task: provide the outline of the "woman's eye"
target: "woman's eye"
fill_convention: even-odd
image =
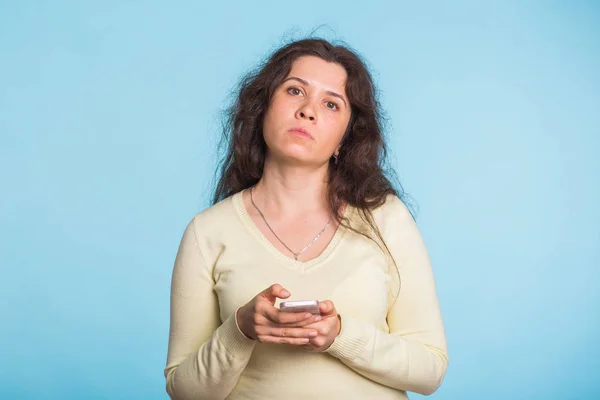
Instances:
[[[302,94],[301,90],[298,90],[300,89],[294,87],[290,87],[287,92],[293,95],[298,95]]]
[[[337,104],[333,102],[329,101],[327,102],[326,103],[326,107],[331,109],[333,110],[337,110],[338,108]]]

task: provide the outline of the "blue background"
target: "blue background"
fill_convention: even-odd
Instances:
[[[343,39],[360,52],[371,65],[390,122],[388,131],[395,164],[402,184],[418,206],[418,221],[432,257],[448,337],[451,361],[446,378],[434,399],[600,399],[600,3],[591,1],[431,2],[263,2],[3,1],[0,6],[0,300],[0,399],[166,399],[163,372],[167,342],[170,274],[183,228],[195,213],[207,206],[213,177],[220,112],[239,76],[287,39],[300,37],[325,23],[316,33],[330,39]]]

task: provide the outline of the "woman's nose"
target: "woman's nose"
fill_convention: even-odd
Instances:
[[[300,116],[303,118],[307,118],[311,121],[312,121],[316,118],[312,115],[306,114],[304,112],[300,112]]]
[[[307,119],[310,121],[315,121],[316,119],[316,115],[315,111],[313,107],[310,103],[307,103],[300,107],[297,113],[297,117],[301,119]]]

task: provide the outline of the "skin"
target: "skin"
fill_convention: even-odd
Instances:
[[[275,92],[264,120],[263,136],[268,148],[267,166],[277,165],[284,168],[296,166],[303,170],[313,169],[315,174],[324,175],[328,166],[327,162],[334,153],[339,154],[341,140],[349,122],[350,114],[349,101],[345,95],[346,71],[341,65],[327,62],[317,57],[307,56],[298,59],[294,62],[289,74]],[[310,134],[311,138],[290,134],[288,130],[295,127],[305,128]]]
[[[263,134],[268,149],[262,178],[253,189],[253,198],[279,237],[292,249],[302,249],[333,216],[326,199],[329,162],[332,156],[343,156],[341,142],[350,120],[351,110],[345,89],[347,73],[341,65],[327,62],[317,57],[303,56],[294,61],[290,72],[275,92],[264,119]],[[341,331],[341,320],[336,311],[335,306],[330,300],[320,301],[320,317],[302,313],[287,313],[279,311],[274,305],[277,298],[284,299],[290,298],[291,293],[278,284],[273,284],[237,311],[238,326],[246,336],[264,343],[284,343],[294,345],[306,351],[323,351],[329,348]],[[250,194],[246,191],[243,199],[247,210],[256,225],[273,246],[287,256],[294,257],[272,234],[250,201]],[[307,261],[318,256],[326,247],[334,234],[338,225],[331,224],[318,241],[299,257],[299,261]],[[306,133],[294,131],[302,128]]]

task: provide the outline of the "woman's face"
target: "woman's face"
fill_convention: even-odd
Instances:
[[[306,164],[320,166],[328,162],[332,155],[337,153],[339,145],[348,125],[351,113],[350,104],[345,91],[347,73],[341,65],[327,62],[315,56],[303,56],[294,61],[290,72],[275,92],[264,119],[263,134],[270,156],[287,161],[293,160],[297,164]]]

